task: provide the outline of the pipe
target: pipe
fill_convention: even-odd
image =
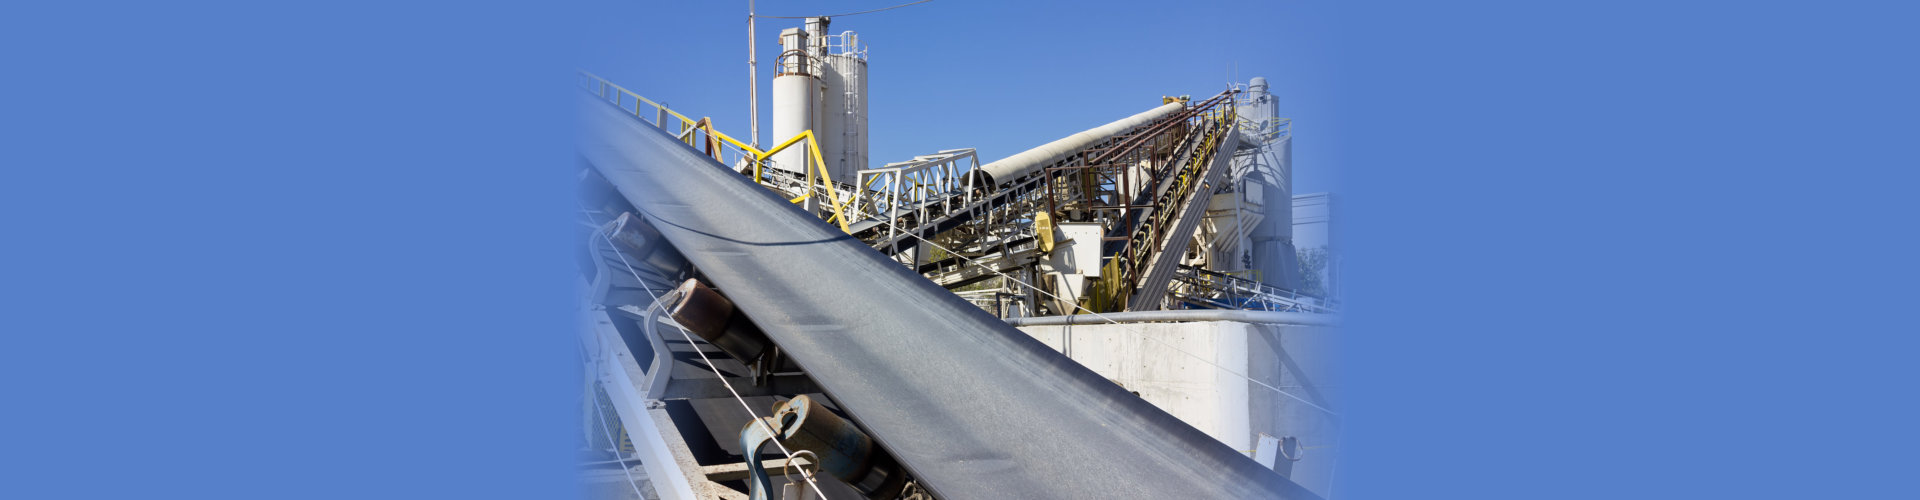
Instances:
[[[1160,311],[1144,311],[1058,316],[1006,318],[1005,322],[1014,327],[1027,326],[1090,325],[1110,323],[1227,321],[1249,323],[1320,326],[1337,326],[1340,318],[1335,315],[1289,312],[1230,310],[1164,310]]]
[[[1092,491],[1135,498],[1320,499],[1312,492],[1042,344],[1027,340],[1010,326],[864,244],[805,213],[788,200],[727,169],[699,151],[589,93],[579,93],[583,119],[577,151],[630,202],[651,218],[676,222],[655,226],[670,243],[684,253],[739,308],[763,317],[758,323],[784,354],[804,365],[821,390],[931,495],[945,499],[1086,497]]]
[[[982,188],[1006,183],[1029,176],[1037,170],[1065,159],[1075,153],[1183,110],[1186,105],[1182,102],[1172,102],[1150,110],[1060,139],[990,163],[970,172],[966,177],[969,185]]]

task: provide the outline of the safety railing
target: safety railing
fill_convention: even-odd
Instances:
[[[882,167],[856,171],[854,199],[849,212],[854,221],[869,219],[884,219],[888,222],[890,234],[902,216],[913,215],[913,220],[920,221],[972,204],[974,196],[972,190],[964,189],[962,173],[980,167],[974,148],[941,151],[935,154],[919,156],[910,161],[890,163]]]
[[[710,119],[695,120],[670,109],[665,105],[648,99],[609,81],[586,72],[580,72],[581,82],[584,89],[641,120],[665,131],[691,146],[702,148],[704,153],[727,165],[741,165],[744,160],[753,157],[748,150],[732,146],[721,139],[722,134],[714,130]]]
[[[1329,299],[1269,285],[1229,274],[1182,265],[1177,269],[1175,280],[1180,286],[1171,291],[1175,297],[1192,302],[1204,303],[1221,308],[1291,312],[1338,313],[1338,304]]]
[[[818,142],[811,130],[804,131],[764,151],[737,140],[716,130],[710,118],[692,119],[596,75],[581,70],[582,88],[645,122],[660,128],[691,146],[703,149],[704,153],[723,165],[731,165],[744,171],[750,169],[753,182],[773,188],[764,170],[768,159],[790,147],[802,147],[806,149],[803,184],[798,195],[789,201],[801,204],[818,194],[827,200],[832,212],[827,221],[835,223],[845,232],[851,233],[844,207],[853,196],[837,189],[822,159]],[[648,121],[648,108],[652,108],[654,120]]]
[[[999,318],[1018,317],[1025,315],[1024,306],[1024,295],[996,289],[989,290],[955,291],[955,295],[992,314]]]
[[[1264,120],[1257,120],[1247,115],[1243,115],[1238,118],[1242,140],[1257,143],[1267,143],[1290,137],[1291,118],[1268,117]],[[1252,103],[1245,97],[1250,95],[1248,85],[1243,82],[1230,85],[1231,92],[1240,98],[1236,98],[1236,105],[1247,105]]]
[[[858,33],[851,31],[846,31],[836,35],[825,35],[818,41],[829,55],[850,55],[864,60],[867,56],[867,46],[859,40]]]
[[[1093,303],[1098,310],[1117,310],[1124,306],[1125,297],[1131,293],[1152,261],[1153,255],[1161,249],[1182,203],[1206,203],[1203,199],[1188,200],[1216,155],[1220,145],[1236,123],[1235,108],[1230,104],[1211,109],[1199,116],[1203,124],[1199,144],[1194,148],[1178,171],[1169,188],[1159,196],[1155,206],[1159,207],[1135,230],[1119,253],[1105,263],[1101,280],[1094,294]]]
[[[1245,116],[1241,116],[1238,121],[1246,140],[1258,143],[1267,143],[1290,137],[1291,120],[1287,118],[1270,118],[1263,123],[1255,121]]]
[[[820,74],[818,63],[812,59],[805,50],[797,49],[791,49],[783,52],[776,57],[775,62],[776,76],[786,76],[790,75],[811,76]]]

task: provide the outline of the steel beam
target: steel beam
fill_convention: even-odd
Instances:
[[[1314,494],[1073,361],[658,130],[584,94],[580,154],[759,326],[935,497],[951,500],[1015,498],[1318,498]]]

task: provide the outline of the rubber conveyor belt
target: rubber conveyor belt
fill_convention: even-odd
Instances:
[[[1313,494],[1013,328],[669,136],[610,105],[583,94],[580,153],[752,319],[926,488],[942,499],[1065,498],[1316,498]]]

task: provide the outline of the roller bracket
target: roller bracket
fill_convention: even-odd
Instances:
[[[741,443],[749,465],[749,487],[752,498],[761,500],[771,488],[771,481],[758,462],[758,450],[775,438],[788,449],[796,453],[806,452],[817,458],[816,470],[829,474],[845,482],[871,500],[883,500],[898,497],[905,488],[907,482],[903,470],[891,456],[876,446],[872,439],[851,422],[842,418],[808,396],[802,395],[775,406],[774,415],[751,422],[742,431]],[[777,432],[776,436],[767,436],[767,426],[761,423],[770,424]]]

